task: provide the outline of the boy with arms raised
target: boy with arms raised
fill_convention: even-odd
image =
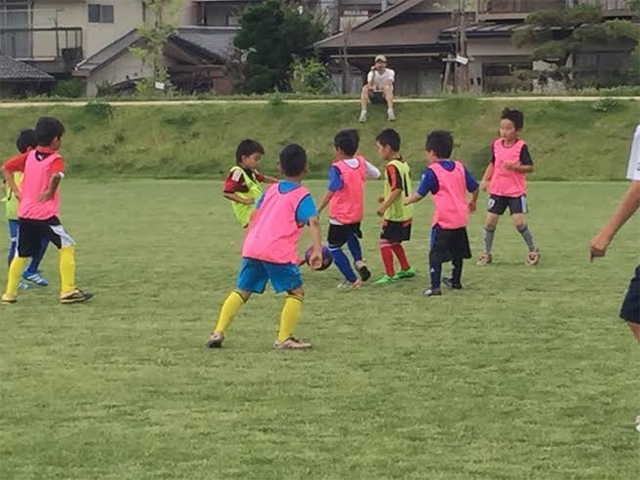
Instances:
[[[280,154],[279,168],[285,179],[276,184],[271,185],[256,203],[244,242],[242,253],[243,257],[236,288],[226,299],[221,309],[217,323],[206,345],[210,348],[220,348],[225,338],[225,332],[242,306],[247,302],[253,293],[263,294],[269,280],[277,293],[287,292],[280,319],[280,329],[274,345],[275,349],[311,349],[311,344],[296,339],[293,334],[300,317],[304,295],[303,280],[298,266],[297,248],[304,225],[310,226],[313,243],[309,263],[312,268],[320,268],[322,261],[321,231],[316,207],[308,190],[300,184],[307,171],[307,158],[305,150],[300,145],[292,144],[284,148]]]
[[[444,280],[445,284],[454,289],[462,289],[461,278],[464,259],[472,258],[466,229],[470,212],[475,212],[478,193],[478,183],[462,163],[451,159],[454,144],[452,134],[444,131],[433,131],[428,136],[426,142],[426,153],[430,164],[424,172],[418,190],[408,198],[405,203],[410,204],[420,200],[430,192],[435,206],[432,224],[431,243],[429,259],[431,278],[431,287],[423,291],[423,295],[427,297],[442,295],[441,284],[442,263],[451,260],[453,267],[452,278]],[[467,200],[467,192],[472,194],[471,201]]]

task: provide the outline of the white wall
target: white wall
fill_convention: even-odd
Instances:
[[[94,96],[97,92],[97,87],[102,84],[107,83],[114,85],[126,81],[127,77],[132,80],[149,77],[152,74],[151,67],[144,65],[141,59],[128,52],[105,67],[97,71],[87,79],[87,96]]]

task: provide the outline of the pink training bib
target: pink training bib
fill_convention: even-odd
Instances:
[[[358,162],[358,167],[352,167],[342,160],[337,161],[332,165],[337,168],[342,176],[343,188],[335,192],[330,201],[329,206],[330,217],[338,221],[343,224],[351,224],[360,222],[364,215],[364,196],[366,177],[366,162],[364,158],[360,157],[355,157]]]
[[[444,229],[455,229],[466,227],[468,222],[469,214],[467,199],[466,178],[464,165],[458,161],[454,161],[455,169],[449,172],[437,162],[429,166],[437,178],[439,187],[437,193],[432,196],[435,208],[432,225],[438,225]]]
[[[507,170],[504,167],[505,163],[514,163],[520,166],[520,158],[522,149],[525,145],[524,140],[518,140],[515,144],[508,148],[503,145],[502,139],[498,139],[493,143],[494,165],[494,171],[490,182],[489,191],[490,194],[499,196],[518,197],[525,195],[527,190],[526,174],[519,172]]]
[[[59,215],[60,199],[60,195],[57,190],[52,199],[45,202],[39,202],[39,196],[47,190],[50,184],[52,176],[52,171],[51,169],[53,162],[60,158],[60,154],[54,153],[50,154],[41,160],[37,160],[37,150],[32,150],[28,155],[25,164],[23,181],[21,185],[21,198],[18,209],[18,217],[21,218],[39,220],[45,220]]]

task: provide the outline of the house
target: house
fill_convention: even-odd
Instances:
[[[514,88],[514,73],[520,70],[544,70],[550,67],[543,62],[532,62],[533,49],[529,47],[517,48],[511,42],[512,33],[523,28],[526,17],[534,11],[544,9],[557,9],[574,4],[575,0],[464,0],[465,16],[449,7],[459,3],[430,0],[401,0],[360,23],[317,43],[316,47],[324,57],[333,60],[332,77],[337,90],[358,93],[375,55],[384,53],[389,61],[389,67],[397,71],[395,91],[401,95],[433,95],[439,93],[446,78],[454,78],[446,74],[446,64],[454,61],[460,20],[464,18],[467,47],[469,86],[470,91],[478,93],[504,90]],[[632,49],[634,45],[598,45],[572,58],[572,66],[577,76],[591,77],[610,73],[614,65]],[[580,0],[602,6],[606,18],[632,18],[625,0]],[[527,77],[519,87],[532,88],[533,82]],[[345,80],[350,85],[343,87]]]
[[[149,71],[140,60],[128,51],[128,47],[140,44],[135,31],[138,26],[150,20],[151,15],[142,0],[0,0],[0,53],[31,65],[59,79],[75,76],[87,79],[88,94],[96,94],[98,84],[130,82],[148,75]],[[224,70],[239,16],[243,8],[257,0],[185,0],[176,20],[180,27],[166,47],[166,62],[179,85],[193,91],[206,89],[207,85],[221,92],[228,92],[232,86]]]
[[[434,0],[403,0],[396,3],[365,21],[319,42],[315,46],[324,57],[332,60],[335,69],[332,76],[339,89],[342,87],[345,62],[350,66],[349,73],[355,74],[355,79],[345,90],[354,93],[358,93],[376,55],[383,54],[389,59],[389,67],[396,71],[396,80],[395,89],[398,95],[433,95],[440,92],[444,68],[443,59],[455,50],[450,43],[440,41],[439,35],[442,30],[452,27],[454,20],[449,9],[442,7],[442,3]]]
[[[27,64],[14,59],[5,55],[0,55],[0,97],[10,97],[25,96],[28,94],[35,94],[46,93],[54,82],[54,78],[49,74]]]

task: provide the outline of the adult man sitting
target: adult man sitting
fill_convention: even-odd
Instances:
[[[375,57],[375,62],[367,76],[367,83],[363,86],[361,94],[361,112],[359,120],[363,124],[367,119],[367,105],[370,100],[374,104],[381,104],[386,102],[387,106],[387,116],[389,121],[395,121],[395,116],[393,106],[393,92],[395,76],[395,71],[386,67],[387,63],[385,55],[379,55]]]

